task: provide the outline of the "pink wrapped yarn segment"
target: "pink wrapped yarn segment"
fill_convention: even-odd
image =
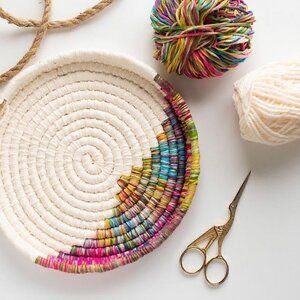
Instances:
[[[174,72],[180,75],[185,74],[187,77],[200,79],[210,77],[217,77],[221,76],[230,69],[234,68],[248,57],[252,48],[251,41],[253,34],[252,26],[255,20],[252,12],[248,10],[247,4],[242,0],[156,0],[152,12],[151,19],[154,32],[154,40],[156,48],[154,53],[154,57],[165,65],[169,73]]]

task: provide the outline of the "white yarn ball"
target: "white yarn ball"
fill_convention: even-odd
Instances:
[[[244,139],[269,145],[278,145],[288,143],[300,138],[300,59],[292,62],[270,64],[251,72],[235,83],[234,93],[233,97],[240,121],[239,120],[241,134]]]

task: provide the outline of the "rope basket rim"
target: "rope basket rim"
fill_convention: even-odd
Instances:
[[[57,55],[38,61],[32,65],[28,66],[19,73],[11,80],[8,82],[0,95],[0,103],[7,98],[11,95],[13,89],[19,85],[24,85],[23,83],[28,77],[28,76],[32,77],[32,72],[42,71],[47,69],[49,64],[58,64],[66,59],[71,60],[76,59],[72,62],[81,61],[87,61],[91,58],[100,58],[104,56],[113,56],[120,59],[124,63],[130,63],[133,71],[140,71],[139,75],[147,80],[152,81],[158,73],[154,69],[145,63],[137,59],[130,55],[124,54],[120,52],[116,51],[101,50],[94,48],[90,48],[88,49],[81,49],[74,51],[64,51]]]
[[[13,98],[14,92],[24,88],[30,79],[33,81],[38,75],[50,70],[55,66],[59,66],[63,62],[78,63],[90,61],[102,61],[102,59],[113,58],[113,65],[118,68],[131,72],[141,77],[150,82],[159,90],[172,105],[178,106],[178,118],[185,136],[187,142],[190,146],[190,159],[186,161],[186,168],[193,168],[194,172],[192,176],[185,177],[184,181],[187,186],[184,197],[180,195],[180,199],[183,197],[183,204],[176,207],[173,214],[164,226],[154,235],[150,237],[146,244],[142,244],[143,247],[138,247],[131,251],[126,251],[122,253],[122,257],[116,255],[114,261],[110,263],[96,264],[78,269],[65,269],[61,266],[60,270],[65,272],[76,273],[101,272],[111,270],[115,268],[135,261],[156,248],[170,235],[179,224],[189,207],[195,194],[197,184],[200,171],[200,157],[199,153],[197,129],[191,117],[190,112],[185,102],[173,89],[169,83],[160,77],[154,69],[130,56],[106,51],[92,50],[82,50],[74,52],[64,53],[60,55],[35,64],[20,73],[12,80],[8,84],[3,92],[3,97],[0,96],[0,104],[1,99],[7,101],[8,109],[10,104],[10,99]],[[15,238],[13,228],[7,225],[8,220],[4,219],[0,210],[0,227],[5,234],[21,252],[37,263],[42,265],[41,260],[35,251],[28,253],[23,247],[25,242],[27,246],[32,247],[21,237]],[[46,267],[52,268],[50,265]]]

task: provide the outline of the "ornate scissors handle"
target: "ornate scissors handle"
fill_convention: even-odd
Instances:
[[[244,181],[242,185],[236,195],[234,199],[229,206],[229,219],[224,225],[220,226],[214,226],[207,231],[190,244],[180,256],[180,265],[182,270],[186,273],[192,275],[199,273],[204,270],[205,279],[210,286],[216,287],[222,284],[227,278],[229,274],[229,266],[226,260],[222,254],[222,248],[223,242],[226,236],[230,230],[232,226],[234,220],[237,207],[242,194],[248,181],[251,171]],[[187,253],[191,252],[196,251],[202,255],[203,261],[200,267],[194,271],[191,271],[186,268],[183,262],[183,259]],[[215,262],[220,262],[225,266],[225,270],[224,277],[219,281],[215,282],[209,279],[207,271],[210,265]],[[218,245],[218,251],[217,256],[207,261],[207,252],[211,246],[217,239]],[[206,245],[201,247],[201,246],[206,241]]]
[[[189,245],[186,247],[185,251],[181,254],[180,259],[180,265],[183,271],[188,274],[192,275],[195,274],[200,273],[205,266],[206,265],[207,251],[217,238],[217,233],[214,227],[213,227],[203,234]],[[201,266],[197,269],[194,271],[189,271],[185,266],[183,263],[183,259],[185,255],[189,252],[193,252],[191,251],[196,251],[200,253],[203,257],[203,262]],[[200,247],[200,243],[201,244],[206,241],[207,241],[207,245],[204,247]]]
[[[226,235],[229,231],[225,224],[224,226],[215,226],[210,229],[202,235],[189,245],[187,247],[180,257],[180,265],[182,270],[189,275],[193,275],[199,273],[204,269],[205,280],[212,286],[218,286],[224,282],[227,278],[229,273],[229,267],[227,262],[222,255],[222,243]],[[199,268],[194,271],[191,271],[186,268],[183,262],[183,259],[186,254],[193,251],[196,251],[201,254],[203,259],[201,264]],[[225,274],[223,278],[218,282],[214,282],[210,280],[207,271],[210,265],[217,261],[223,263],[225,267]],[[218,255],[207,262],[207,252],[211,246],[217,239],[218,243]],[[199,246],[204,243],[206,241],[206,245],[203,247]]]

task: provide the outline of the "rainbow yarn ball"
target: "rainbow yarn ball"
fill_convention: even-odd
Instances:
[[[196,78],[219,77],[245,60],[251,52],[251,41],[253,34],[252,26],[255,20],[253,14],[242,0],[156,0],[151,16],[152,26],[155,32],[154,39],[156,47],[154,57],[165,65],[169,73],[174,72],[180,75],[183,74],[191,78]]]

